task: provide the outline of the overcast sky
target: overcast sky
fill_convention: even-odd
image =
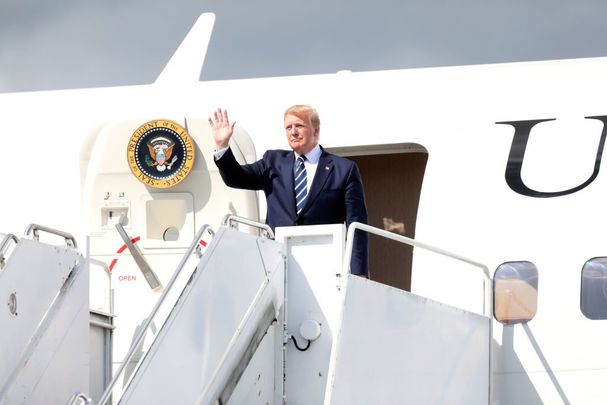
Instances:
[[[602,56],[607,56],[607,0],[305,0],[47,0],[0,0],[0,92],[7,92],[140,84],[153,82],[202,11],[213,11],[216,15],[215,27],[201,79],[208,80],[323,73],[331,73],[345,69],[355,71]]]

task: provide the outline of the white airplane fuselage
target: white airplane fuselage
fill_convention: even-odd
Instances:
[[[31,222],[73,232],[84,247],[87,231],[84,186],[92,135],[109,122],[132,120],[142,123],[154,119],[203,120],[219,106],[228,109],[231,118],[250,135],[258,158],[267,149],[288,148],[282,125],[283,111],[292,104],[312,104],[320,113],[321,125],[320,142],[324,148],[344,150],[348,156],[362,156],[379,145],[384,151],[393,145],[428,154],[414,224],[416,239],[471,258],[487,266],[491,274],[502,262],[529,261],[537,266],[539,277],[537,313],[528,323],[505,326],[494,320],[493,341],[493,402],[497,404],[545,403],[600,404],[607,400],[602,384],[607,376],[607,329],[602,320],[589,320],[580,310],[581,269],[589,259],[607,255],[607,239],[601,227],[607,222],[607,169],[595,169],[597,151],[604,129],[600,119],[585,118],[607,115],[607,107],[602,97],[607,91],[607,58],[490,65],[399,70],[189,83],[159,83],[143,86],[5,94],[0,94],[3,186],[0,204],[0,231],[17,233]],[[414,254],[410,282],[411,292],[482,314],[482,279],[478,274],[452,273],[436,268],[415,272],[424,265]],[[525,136],[522,121],[546,120],[532,126],[522,154],[519,141]],[[126,159],[126,147],[105,157],[108,161]],[[208,218],[209,223],[218,224],[221,218]],[[516,138],[520,149],[510,151]],[[262,195],[260,217],[265,215]],[[510,166],[509,181],[504,175]]]

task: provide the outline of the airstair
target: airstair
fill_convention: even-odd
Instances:
[[[358,404],[381,403],[442,404],[489,404],[491,319],[485,314],[475,314],[349,274],[347,262],[353,236],[346,238],[343,225],[278,228],[275,240],[243,232],[235,228],[242,222],[258,227],[271,236],[271,231],[264,225],[229,216],[212,239],[159,331],[121,389],[117,388],[136,348],[141,346],[158,311],[187,260],[209,227],[201,229],[177,271],[136,339],[100,403],[141,404]],[[465,259],[392,234],[388,236],[458,261]],[[384,232],[358,223],[359,231]],[[489,299],[488,286],[480,299]],[[468,260],[472,267],[484,267]]]
[[[31,225],[26,232],[26,237],[19,238],[12,234],[4,235],[0,246],[0,298],[3,304],[0,313],[0,404],[6,405],[23,404],[66,403],[76,392],[89,392],[89,338],[88,273],[85,260],[76,250],[76,242],[71,235],[37,225]],[[40,242],[37,237],[42,230],[64,239],[63,247]]]
[[[272,378],[272,388],[275,373],[273,356],[261,356],[264,350],[274,353],[278,343],[272,342],[282,329],[277,320],[283,301],[284,256],[280,244],[270,239],[254,236],[226,227],[220,228],[213,237],[159,332],[120,393],[113,392],[116,385],[122,378],[127,365],[132,364],[132,357],[143,342],[152,324],[192,254],[210,228],[206,226],[201,229],[137,337],[99,404],[108,404],[112,396],[117,403],[150,404],[228,403],[254,355],[264,357],[268,371],[264,378]],[[267,393],[269,402],[274,403],[274,389]],[[271,234],[271,230],[260,223],[261,228]]]
[[[347,235],[343,225],[277,228],[275,238],[268,226],[230,215],[215,233],[207,225],[200,229],[108,385],[98,401],[89,398],[88,298],[84,287],[88,280],[82,256],[69,246],[58,247],[7,234],[0,248],[0,297],[7,298],[8,310],[0,311],[2,363],[0,368],[1,404],[25,403],[168,404],[384,404],[489,404],[491,396],[491,320],[489,316],[490,285],[484,266],[453,254],[361,224],[354,224]],[[365,230],[474,267],[487,278],[484,292],[478,291],[487,313],[477,314],[349,274],[348,258],[355,233]]]

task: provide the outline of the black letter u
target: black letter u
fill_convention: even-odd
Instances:
[[[542,192],[531,189],[525,185],[521,177],[521,170],[527,145],[531,130],[536,124],[555,119],[546,119],[515,121],[496,122],[496,124],[502,124],[511,125],[515,128],[515,132],[507,164],[505,176],[507,183],[512,190],[520,194],[531,197],[544,198],[556,197],[574,193],[584,188],[594,181],[599,172],[602,154],[607,134],[607,115],[602,116],[589,116],[584,118],[589,119],[595,119],[603,122],[603,128],[597,151],[593,173],[585,182],[573,188],[567,190],[552,192]]]

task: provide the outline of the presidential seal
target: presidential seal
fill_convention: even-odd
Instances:
[[[155,188],[167,188],[177,185],[187,177],[191,171],[194,163],[195,150],[193,142],[186,130],[178,124],[169,120],[154,120],[141,125],[132,135],[127,146],[127,160],[133,174],[144,184]]]

